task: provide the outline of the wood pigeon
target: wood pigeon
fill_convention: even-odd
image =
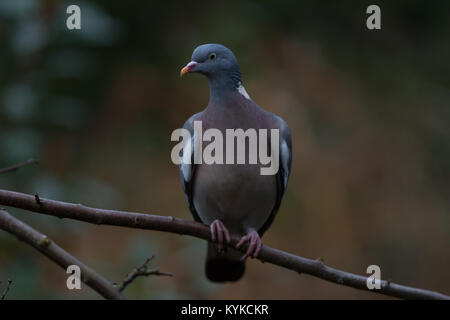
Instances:
[[[202,111],[191,116],[182,127],[190,131],[191,137],[183,151],[180,171],[183,189],[191,212],[195,220],[210,225],[211,239],[208,243],[208,250],[206,262],[206,277],[213,282],[238,281],[245,271],[245,258],[250,257],[257,257],[262,245],[260,237],[270,227],[279,208],[288,183],[291,167],[292,150],[290,129],[285,121],[278,116],[264,110],[251,100],[243,86],[240,69],[236,58],[230,49],[218,44],[203,44],[194,50],[191,60],[181,71],[181,76],[190,73],[200,73],[208,78],[210,89],[210,98],[208,106]],[[195,164],[193,144],[196,138],[194,132],[194,121],[201,121],[203,131],[214,127],[225,135],[226,129],[265,129],[269,132],[273,129],[279,129],[279,168],[275,175],[262,175],[260,171],[262,164],[217,164]],[[224,241],[230,243],[230,233],[241,234],[242,238],[235,247],[239,248],[247,242],[249,245],[245,255],[232,248],[224,248]],[[267,135],[267,142],[270,143],[270,135]]]

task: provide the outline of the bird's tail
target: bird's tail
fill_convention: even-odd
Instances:
[[[241,278],[245,271],[245,262],[240,260],[243,254],[241,252],[228,247],[227,247],[225,252],[219,253],[218,248],[216,244],[212,242],[208,242],[208,246],[205,270],[207,278],[211,281],[216,282],[238,281]]]

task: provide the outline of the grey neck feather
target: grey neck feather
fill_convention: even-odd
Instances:
[[[218,101],[226,95],[232,92],[235,92],[242,83],[240,70],[238,68],[226,73],[222,73],[208,76],[209,85],[210,87],[210,103],[213,102],[213,103]]]

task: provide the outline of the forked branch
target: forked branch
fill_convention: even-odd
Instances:
[[[162,276],[173,276],[173,274],[171,273],[166,272],[162,272],[156,269],[149,269],[148,266],[149,262],[154,258],[154,254],[153,256],[148,257],[140,266],[136,268],[131,272],[130,272],[120,285],[119,287],[119,291],[121,292],[138,277],[145,277],[153,275]]]

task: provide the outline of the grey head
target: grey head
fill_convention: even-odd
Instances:
[[[197,47],[193,52],[191,60],[181,71],[181,76],[190,73],[199,73],[204,75],[208,78],[210,85],[212,97],[225,93],[231,90],[237,90],[242,83],[241,74],[237,59],[231,50],[224,46],[219,44],[205,44]]]

